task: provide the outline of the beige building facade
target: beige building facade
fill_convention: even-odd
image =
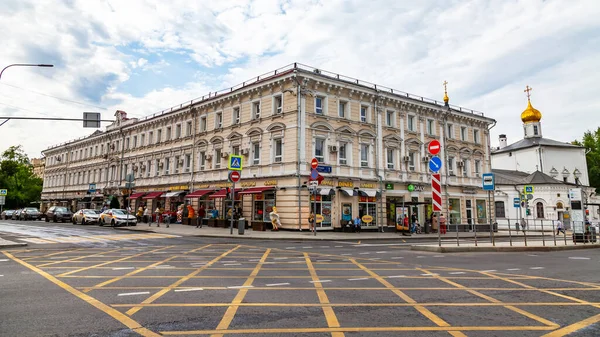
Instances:
[[[30,160],[33,168],[33,174],[43,180],[44,179],[45,167],[45,158],[34,158]]]
[[[124,111],[116,111],[114,124],[87,137],[51,147],[46,150],[46,173],[42,195],[45,205],[61,203],[75,207],[101,207],[109,195],[129,196],[132,208],[143,206],[172,210],[181,203],[191,203],[194,208],[218,218],[227,217],[229,202],[224,191],[232,185],[228,181],[227,159],[231,153],[242,155],[244,163],[241,180],[236,186],[236,202],[243,209],[243,216],[254,224],[269,224],[269,215],[275,205],[283,226],[289,229],[308,228],[308,215],[313,206],[323,217],[318,229],[334,229],[353,218],[372,215],[371,227],[393,227],[401,214],[415,215],[423,224],[431,212],[431,173],[428,168],[427,144],[435,138],[442,143],[443,182],[449,185],[444,192],[444,210],[454,223],[487,222],[488,212],[487,196],[481,189],[481,174],[490,171],[489,127],[496,122],[480,113],[301,65],[293,64],[229,89],[206,96],[142,119],[128,118]],[[323,179],[315,196],[309,193],[310,160],[318,158]],[[135,186],[129,191],[125,187],[127,175],[135,177]]]

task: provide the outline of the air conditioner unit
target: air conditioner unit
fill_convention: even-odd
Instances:
[[[222,152],[221,155],[222,158],[227,158],[229,155],[229,153],[227,152]]]
[[[278,107],[276,109],[276,114],[281,114],[282,112],[282,106]]]
[[[241,154],[244,155],[248,155],[249,153],[249,149],[247,148],[242,148],[241,150]]]
[[[212,159],[212,155],[210,154],[206,154],[205,157],[206,160],[211,160]]]
[[[404,156],[403,159],[404,162],[410,162],[410,156]]]
[[[424,156],[423,158],[422,156],[422,161],[425,162],[429,162],[431,158],[428,156]]]
[[[164,163],[163,162],[159,162],[158,166],[160,167],[158,168],[162,168],[164,165]]]
[[[181,165],[185,162],[184,161],[181,157],[178,162],[179,162],[180,166]]]
[[[329,146],[329,148],[330,152],[334,153],[338,151],[338,150],[337,146],[333,145],[331,146]]]
[[[464,162],[462,161],[458,161],[457,163],[457,167],[464,167]]]

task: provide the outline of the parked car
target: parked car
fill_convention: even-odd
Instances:
[[[62,206],[51,206],[46,213],[45,217],[45,221],[48,222],[51,220],[55,222],[61,221],[62,222],[71,221],[73,215],[71,211],[66,207]]]
[[[100,215],[101,212],[96,210],[90,209],[83,209],[74,213],[72,219],[73,224],[79,224],[77,223],[84,225],[86,224],[97,223],[99,219]]]
[[[16,210],[15,210],[11,217],[12,220],[19,220],[20,218],[20,214],[22,211],[22,209],[18,209]]]
[[[41,218],[41,214],[37,208],[29,207],[25,208],[24,208],[19,217],[20,220],[37,220]]]
[[[0,215],[0,219],[7,220],[12,218],[12,214],[16,211],[14,210],[4,210]]]
[[[99,222],[100,226],[107,225],[109,224],[114,227],[115,226],[123,225],[127,226],[131,225],[136,227],[137,220],[134,214],[130,214],[128,215],[126,210],[122,209],[108,209],[100,215]]]

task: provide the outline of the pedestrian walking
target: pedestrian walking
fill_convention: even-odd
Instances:
[[[143,212],[143,208],[144,207],[140,206],[139,207],[136,214],[137,221],[140,222],[142,221]]]
[[[150,223],[151,221],[151,211],[147,206],[145,207],[144,208],[143,214],[144,218],[144,222],[146,223]]]
[[[201,204],[198,210],[198,213],[197,224],[196,228],[201,228],[203,224],[204,219],[206,215],[206,211],[204,205],[205,204]]]
[[[155,219],[157,223],[157,227],[160,227],[160,223],[161,213],[160,207],[157,206],[156,210],[154,211],[155,215]],[[149,225],[150,227],[152,222],[152,220]]]
[[[439,219],[440,229],[440,233],[442,234],[446,234],[447,232],[447,228],[446,219],[443,214],[441,214]]]
[[[521,229],[525,235],[527,225],[526,220],[523,218],[522,217],[520,223]]]
[[[556,236],[557,234],[558,236],[561,232],[566,235],[566,231],[565,231],[563,223],[562,223],[559,218],[556,222],[557,228]]]

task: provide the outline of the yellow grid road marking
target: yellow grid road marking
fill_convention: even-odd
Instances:
[[[48,266],[57,264],[64,263],[76,262],[90,257],[94,257],[98,255],[104,255],[102,254],[104,253],[101,252],[90,255],[88,255],[71,258],[64,260],[50,262],[36,265],[36,267],[40,268]],[[113,252],[123,250],[120,248],[116,248],[118,249],[114,249],[107,252],[105,253],[111,253]],[[36,261],[36,263],[42,262],[44,261]]]
[[[336,315],[333,309],[329,306],[323,306],[322,309],[326,319],[329,328],[333,328],[340,327],[340,325]],[[320,282],[314,282],[313,285],[316,289],[320,304],[328,304],[330,303],[327,295]],[[311,275],[312,281],[319,281],[319,278],[310,258],[308,253],[304,253],[306,264]],[[333,330],[331,333],[333,337],[342,337],[346,335],[340,331],[334,332]]]
[[[593,324],[600,322],[600,314],[593,316],[565,327],[544,335],[541,337],[560,337],[565,336],[571,333],[587,327]]]

